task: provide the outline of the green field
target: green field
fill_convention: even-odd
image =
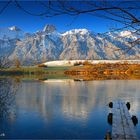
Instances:
[[[5,69],[0,69],[0,77],[13,77],[17,78],[15,77],[23,78],[38,79],[53,78],[65,78],[64,72],[65,70],[69,70],[71,67],[66,66],[62,67],[62,66],[60,67],[45,67],[47,68],[39,67],[22,67],[18,68],[14,67]]]

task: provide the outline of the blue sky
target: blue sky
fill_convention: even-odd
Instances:
[[[80,16],[74,16],[76,17],[65,15],[52,17],[50,18],[44,17],[40,17],[32,16],[28,14],[25,13],[16,7],[14,2],[13,2],[9,4],[9,5],[0,15],[0,28],[3,27],[7,27],[15,25],[24,30],[28,32],[35,32],[35,31],[43,29],[43,27],[47,24],[54,24],[59,32],[63,32],[71,29],[80,28],[86,28],[95,32],[105,32],[109,30],[109,28],[116,26],[118,27],[121,25],[117,23],[110,20],[104,19],[99,17],[95,17],[88,14],[78,15]],[[32,1],[33,2],[22,1],[22,5],[25,6],[23,7],[30,11],[32,9],[33,13],[35,10],[35,12],[37,11],[41,12],[43,8],[41,6],[37,7],[36,3]],[[5,3],[5,2],[0,1],[0,8],[2,8]]]

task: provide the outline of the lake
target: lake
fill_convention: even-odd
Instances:
[[[97,81],[99,80],[91,81],[75,81],[71,79],[52,79],[44,81],[35,80],[31,80],[11,79],[7,78],[5,79],[0,79],[0,139],[7,138],[23,138],[30,138],[63,139],[103,139],[107,131],[111,130],[111,125],[107,122],[107,118],[108,114],[111,110],[108,106],[109,102],[117,99],[121,99],[125,101],[129,101],[131,105],[130,111],[131,115],[135,115],[140,119],[140,84],[139,80],[107,80]],[[140,137],[140,125],[139,122],[135,128],[139,137]]]

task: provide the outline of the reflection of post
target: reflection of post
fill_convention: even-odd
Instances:
[[[0,117],[3,118],[7,118],[11,121],[14,121],[15,117],[15,94],[19,84],[15,80],[11,79],[0,79]]]

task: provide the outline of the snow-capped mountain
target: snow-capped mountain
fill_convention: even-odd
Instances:
[[[38,31],[34,33],[26,33],[19,28],[15,26],[7,28],[0,28],[0,57],[4,56],[14,63],[14,60],[17,59],[24,65],[32,65],[50,60],[54,60],[85,59],[90,59],[94,60],[101,59],[128,59],[139,59],[140,55],[140,46],[138,45],[130,49],[131,45],[129,42],[136,40],[138,36],[131,33],[131,31],[113,32],[115,33],[109,32],[106,34],[98,34],[93,32],[86,29],[75,29],[61,33],[57,32],[56,27],[52,25],[46,25],[43,30]]]

